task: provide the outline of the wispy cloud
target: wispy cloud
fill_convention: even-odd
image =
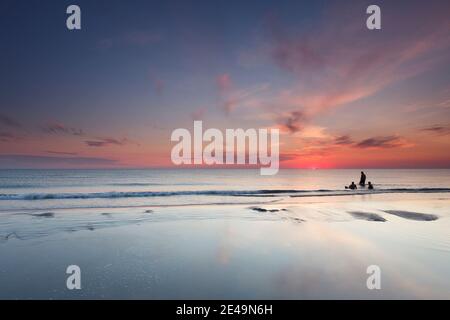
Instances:
[[[221,103],[220,108],[227,114],[229,114],[236,109],[239,105],[244,105],[250,101],[254,97],[265,91],[269,88],[269,84],[260,84],[256,85],[246,88],[237,88],[237,87],[232,80],[229,74],[225,73],[216,77],[216,85]]]
[[[228,97],[223,106],[224,110],[228,113],[232,112],[238,107],[244,107],[251,106],[253,101],[251,100],[255,97],[269,89],[269,84],[266,83],[262,84],[258,84],[250,87],[237,90],[233,91]]]
[[[48,151],[44,151],[49,154],[62,155],[66,155],[73,156],[78,154],[75,152],[68,152],[58,151],[46,150]]]
[[[20,122],[13,118],[9,116],[2,114],[0,114],[0,124],[9,127],[18,128],[22,127],[21,126]]]
[[[450,126],[433,125],[435,126],[431,126],[420,129],[420,131],[427,132],[432,134],[441,135],[449,135],[450,133]]]
[[[408,145],[405,140],[400,137],[396,136],[386,136],[384,137],[373,137],[366,139],[363,140],[355,144],[354,147],[359,148],[365,149],[366,148],[392,148],[406,146]]]
[[[299,157],[299,154],[295,153],[283,153],[279,155],[279,161],[282,162],[290,161],[295,160]]]
[[[295,133],[303,129],[305,125],[306,119],[305,114],[301,111],[293,111],[281,116],[277,119],[278,124],[284,129],[290,132],[291,133]]]
[[[131,142],[126,138],[118,139],[107,137],[103,138],[95,138],[95,140],[87,140],[86,139],[85,144],[90,147],[103,147],[112,145],[121,146],[122,146],[127,144]]]
[[[51,122],[53,123],[49,123],[42,128],[45,133],[52,134],[66,134],[70,135],[81,136],[84,134],[82,129],[67,126],[64,124],[56,122]]]
[[[348,135],[342,135],[334,136],[323,132],[318,135],[309,135],[303,136],[303,130],[294,137],[298,143],[296,149],[286,150],[280,154],[280,162],[297,162],[308,163],[308,161],[320,161],[333,158],[344,153],[348,154],[354,152],[352,149],[383,149],[406,148],[411,147],[414,145],[403,137],[396,135],[366,138],[361,140],[357,140]],[[297,148],[300,144],[301,148]]]
[[[341,135],[343,136],[339,136],[334,139],[334,144],[339,145],[350,145],[354,143],[351,137],[347,135]]]
[[[295,106],[309,116],[313,116],[376,94],[389,85],[416,75],[435,66],[437,61],[443,61],[447,55],[441,49],[450,47],[450,40],[448,34],[450,27],[447,17],[433,7],[427,12],[420,13],[426,15],[433,24],[425,24],[417,33],[411,33],[404,30],[398,31],[403,35],[384,33],[385,37],[376,37],[374,33],[368,34],[363,23],[357,19],[345,19],[345,14],[352,15],[354,9],[345,7],[339,9],[339,22],[331,15],[325,15],[323,23],[310,32],[301,32],[272,19],[267,25],[270,47],[269,52],[276,66],[296,76],[297,82],[293,87],[283,92],[278,105],[282,108]],[[384,23],[398,25],[402,21],[396,21],[397,17],[386,15]],[[401,15],[402,19],[413,14],[406,11]],[[342,28],[336,28],[342,21],[346,21]]]
[[[0,142],[5,142],[16,141],[21,139],[21,137],[11,132],[0,132]]]

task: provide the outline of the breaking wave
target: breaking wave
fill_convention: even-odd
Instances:
[[[16,194],[0,194],[0,200],[36,200],[59,199],[90,199],[113,198],[134,198],[157,197],[186,196],[231,196],[254,197],[269,197],[280,196],[301,197],[324,196],[333,196],[356,195],[394,193],[445,193],[450,192],[450,188],[395,188],[391,189],[365,190],[329,190],[325,189],[311,190],[293,190],[289,189],[263,190],[242,190],[238,191],[232,190],[207,190],[185,191],[148,191],[126,192],[114,192],[80,193],[38,193]]]

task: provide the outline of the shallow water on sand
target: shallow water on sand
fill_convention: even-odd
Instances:
[[[52,210],[8,210],[0,214],[0,254],[2,258],[0,266],[0,298],[99,298],[252,299],[370,298],[450,298],[450,281],[448,275],[450,268],[450,193],[434,193],[430,194],[381,194],[302,198],[278,195],[275,202],[240,203],[224,205],[161,205],[123,208],[71,208]],[[82,290],[66,290],[66,267],[73,264],[80,266],[82,273]],[[381,269],[381,290],[368,290],[366,284],[368,276],[366,270],[369,265],[378,265]],[[384,222],[366,218],[368,214],[383,217]],[[430,214],[435,215],[437,220],[419,219]],[[392,214],[386,211],[410,212],[406,215]],[[367,214],[356,218],[354,212]]]

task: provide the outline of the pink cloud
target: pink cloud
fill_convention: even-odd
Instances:
[[[247,103],[251,104],[251,98],[268,89],[270,85],[266,84],[261,84],[253,86],[246,88],[236,88],[229,74],[225,73],[220,75],[216,79],[216,84],[219,94],[220,103],[220,107],[228,114],[235,110],[238,105],[242,105]]]
[[[292,111],[285,115],[281,116],[278,120],[279,123],[282,129],[284,129],[292,133],[298,132],[298,131],[302,130],[306,121],[306,118],[303,112],[299,111]]]
[[[219,75],[216,79],[216,84],[220,94],[223,94],[230,90],[232,87],[232,83],[230,75],[226,73]]]
[[[202,120],[204,117],[206,113],[206,109],[204,108],[199,108],[195,110],[191,114],[192,121],[193,120]]]
[[[386,136],[382,137],[373,137],[365,139],[353,145],[356,148],[389,148],[406,147],[411,145],[404,139],[400,137],[396,136]]]
[[[409,78],[433,67],[447,57],[445,51],[450,45],[450,21],[438,8],[431,7],[428,12],[421,12],[420,29],[410,32],[411,25],[405,31],[401,25],[411,23],[410,18],[415,15],[415,11],[407,11],[400,15],[405,21],[397,21],[399,17],[388,13],[383,21],[386,26],[398,32],[392,32],[382,29],[378,34],[368,31],[360,20],[354,18],[359,12],[355,9],[346,7],[338,9],[339,14],[325,15],[328,21],[310,32],[296,32],[272,19],[268,25],[269,43],[269,52],[276,66],[296,76],[296,83],[278,97],[278,106],[282,108],[294,108],[309,116],[313,116],[339,106],[354,102],[375,94],[391,84]],[[336,16],[340,17],[338,22]]]

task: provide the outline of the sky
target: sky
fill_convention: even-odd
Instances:
[[[283,168],[450,168],[450,1],[272,1],[264,0],[152,1],[82,0],[76,1],[0,0],[0,168],[113,168],[170,167],[171,133],[178,128],[193,129],[193,120],[202,120],[204,128],[278,128],[280,132],[280,161]],[[381,7],[381,30],[368,30],[366,9],[371,3]],[[81,30],[68,30],[66,8],[75,3],[81,8]]]

